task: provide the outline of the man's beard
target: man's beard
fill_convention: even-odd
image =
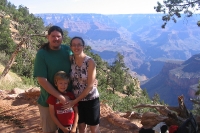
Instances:
[[[52,46],[51,45],[52,49],[56,50],[60,49],[60,45],[55,45],[57,46]],[[55,40],[55,41],[52,42],[54,43],[60,43],[60,42]]]
[[[56,50],[60,49],[60,46],[54,46],[52,47],[55,51]]]

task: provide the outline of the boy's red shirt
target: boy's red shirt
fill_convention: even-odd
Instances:
[[[56,116],[61,124],[64,126],[72,125],[74,122],[74,112],[72,108],[67,110],[62,109],[63,104],[61,104],[57,98],[51,95],[50,95],[48,99],[47,98],[47,103],[53,105],[54,107],[54,111],[55,109]],[[75,99],[75,95],[74,97],[73,93],[69,92],[63,93],[64,96],[67,96],[71,99],[69,100],[73,100]],[[76,104],[75,106],[77,106]]]

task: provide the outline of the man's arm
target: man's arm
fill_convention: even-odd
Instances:
[[[56,90],[49,82],[46,78],[41,77],[37,77],[37,79],[39,83],[48,93],[52,95],[58,99],[59,99],[62,104],[66,104],[67,101],[66,101],[65,97]]]

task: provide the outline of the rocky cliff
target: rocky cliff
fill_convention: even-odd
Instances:
[[[160,96],[161,100],[165,100],[163,101],[171,105],[177,105],[176,100],[177,96],[183,95],[185,98],[185,102],[187,106],[191,109],[192,108],[192,104],[189,100],[189,98],[192,98],[197,97],[194,94],[197,88],[200,76],[200,63],[199,58],[200,60],[200,54],[198,54],[193,56],[187,60],[183,62],[179,61],[169,61],[165,63],[160,73],[156,76],[145,82],[141,83],[141,88],[146,88],[149,95],[151,98],[157,92]]]

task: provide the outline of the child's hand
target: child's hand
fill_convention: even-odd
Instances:
[[[66,127],[62,129],[63,133],[68,133],[70,130],[70,128],[68,127]]]
[[[76,133],[76,129],[77,128],[73,127],[70,132],[71,133]]]

